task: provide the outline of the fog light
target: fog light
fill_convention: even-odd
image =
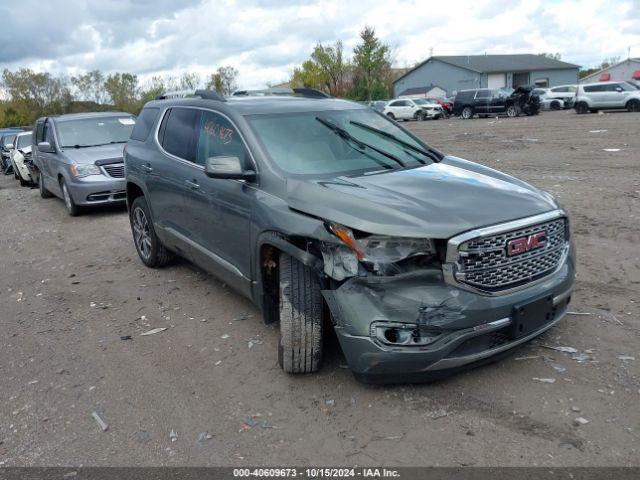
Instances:
[[[436,332],[426,332],[419,329],[417,324],[412,324],[393,322],[378,321],[371,324],[370,333],[372,338],[386,345],[407,346],[418,346],[427,345],[434,342],[442,333]]]

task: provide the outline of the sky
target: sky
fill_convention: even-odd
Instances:
[[[24,0],[18,2],[0,0],[0,69],[30,68],[51,73],[72,75],[95,69],[108,73],[119,72],[135,73],[144,81],[155,75],[178,76],[185,72],[198,72],[203,78],[220,66],[233,66],[239,70],[238,87],[259,88],[288,80],[294,68],[305,60],[318,42],[329,43],[341,39],[349,55],[358,41],[360,32],[366,24],[374,27],[381,40],[392,47],[394,67],[411,66],[433,55],[443,55],[560,52],[562,60],[586,67],[600,64],[606,57],[626,58],[629,46],[633,57],[640,57],[640,0],[547,0],[501,1],[495,0],[449,1],[372,0],[368,1],[224,0]]]

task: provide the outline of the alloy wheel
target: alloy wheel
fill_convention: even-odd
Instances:
[[[139,253],[146,261],[150,258],[152,245],[151,242],[151,238],[148,221],[145,213],[141,208],[137,207],[132,214],[133,224],[134,240]]]

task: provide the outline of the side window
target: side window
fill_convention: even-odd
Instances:
[[[54,145],[54,141],[53,128],[51,123],[47,121],[44,125],[44,132],[43,134],[44,142],[48,142],[52,145]]]
[[[195,141],[196,123],[199,119],[201,110],[190,108],[172,108],[167,113],[163,121],[164,134],[162,140],[162,147],[169,153],[185,160],[195,162],[196,158],[194,145]]]
[[[35,137],[34,135],[36,145],[39,143],[44,141],[44,127],[45,123],[42,121],[37,123],[36,128]]]
[[[476,98],[488,98],[490,95],[490,91],[488,90],[478,90],[476,93],[475,99]]]
[[[394,101],[396,102],[392,102],[387,106],[394,107],[402,106],[402,101]]]
[[[157,117],[159,112],[159,108],[144,108],[141,112],[137,119],[131,135],[131,139],[141,141],[145,141],[148,137]]]
[[[602,91],[601,86],[599,85],[594,85],[590,86],[585,86],[584,89],[585,92],[597,92]]]
[[[233,156],[238,157],[244,168],[247,168],[246,149],[244,143],[235,127],[223,116],[217,113],[210,111],[203,111],[199,121],[196,163],[204,166],[207,158],[218,156]]]

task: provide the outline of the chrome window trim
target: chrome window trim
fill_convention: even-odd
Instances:
[[[447,244],[446,257],[445,262],[442,266],[444,279],[446,283],[461,289],[487,296],[502,296],[522,290],[543,282],[562,268],[568,256],[570,246],[568,241],[564,247],[557,267],[540,278],[522,285],[493,292],[481,289],[456,280],[458,253],[458,249],[461,244],[469,240],[479,237],[490,236],[550,221],[567,216],[566,212],[560,208],[552,211],[504,223],[471,230],[450,238]]]
[[[158,138],[159,130],[163,122],[168,110],[175,108],[193,109],[197,110],[206,111],[223,116],[233,126],[238,133],[249,156],[257,176],[259,173],[255,159],[241,131],[233,120],[228,116],[220,111],[209,108],[187,105],[176,105],[165,107],[160,116],[155,129],[154,137],[154,141],[159,150],[165,155],[186,165],[188,165],[200,171],[204,171],[204,166],[198,164],[182,158],[169,152],[164,149]],[[237,182],[244,183],[246,182],[243,180],[233,180]]]

